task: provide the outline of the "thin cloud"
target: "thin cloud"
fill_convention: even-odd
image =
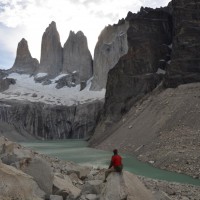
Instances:
[[[141,6],[156,7],[165,6],[170,0],[124,0],[122,1],[116,0],[60,0],[55,2],[55,0],[1,0],[0,5],[0,21],[4,26],[4,27],[0,26],[0,43],[4,45],[5,50],[11,52],[16,52],[17,44],[21,39],[23,37],[27,39],[32,56],[37,58],[39,61],[40,57],[41,39],[42,35],[48,25],[51,21],[55,21],[57,24],[57,28],[60,35],[62,46],[68,38],[69,31],[72,30],[76,32],[80,30],[83,31],[87,38],[89,47],[92,54],[99,35],[103,28],[107,25],[117,23],[119,19],[126,17],[128,11],[137,12]],[[5,27],[9,27],[10,29],[6,29]],[[12,30],[15,34],[11,34]]]

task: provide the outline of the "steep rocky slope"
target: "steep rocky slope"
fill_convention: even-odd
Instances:
[[[175,89],[168,89],[158,88],[152,93],[144,98],[132,107],[130,111],[116,124],[108,128],[109,123],[103,122],[97,127],[93,140],[93,145],[99,148],[111,150],[117,147],[121,152],[128,153],[135,155],[141,160],[152,163],[154,166],[169,170],[184,173],[195,177],[200,178],[199,163],[200,165],[200,126],[199,122],[200,112],[199,95],[200,87],[200,83],[192,83],[194,84],[182,85]]]

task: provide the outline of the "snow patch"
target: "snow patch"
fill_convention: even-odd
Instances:
[[[171,50],[173,46],[172,43],[169,45],[168,46]]]
[[[0,104],[0,107],[11,107],[11,105],[5,104]]]
[[[47,73],[39,73],[34,77],[36,78],[40,78],[44,77],[48,75]]]
[[[80,91],[80,85],[76,85],[76,86],[70,88],[66,86],[57,90],[55,80],[57,80],[62,77],[68,75],[66,74],[62,74],[57,77],[56,78],[51,80],[52,82],[51,84],[47,85],[42,85],[42,83],[38,83],[34,81],[34,77],[24,74],[13,73],[8,76],[8,78],[12,78],[16,80],[16,84],[12,85],[10,85],[9,89],[1,93],[0,94],[0,99],[4,99],[21,100],[35,102],[42,102],[47,104],[60,105],[66,105],[68,106],[76,104],[82,104],[88,102],[90,102],[96,100],[100,100],[104,99],[105,93],[105,88],[100,91],[90,91],[89,89],[91,85],[91,82],[92,78],[88,80],[86,88],[84,90]]]
[[[159,68],[158,69],[156,73],[159,74],[166,74],[166,71]]]
[[[50,80],[54,83],[63,77],[67,76],[69,74],[61,74],[59,75],[53,79]]]
[[[171,64],[171,60],[170,59],[167,63],[167,64]]]

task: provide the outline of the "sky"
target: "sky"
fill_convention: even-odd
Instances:
[[[151,7],[153,8],[166,6],[170,0],[0,0],[0,69],[9,69],[13,64],[15,59],[18,42],[24,37],[28,42],[29,49],[31,53],[32,57],[36,58],[40,61],[41,43],[42,36],[45,30],[52,21],[56,22],[58,33],[59,31],[62,47],[67,40],[70,30],[77,32],[80,30],[84,33],[88,41],[88,45],[92,55],[100,33],[106,25],[117,23],[120,18],[125,18],[129,11],[135,13],[139,11],[141,6],[146,7]]]

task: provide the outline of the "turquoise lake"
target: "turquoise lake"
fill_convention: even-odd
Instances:
[[[82,140],[60,140],[56,141],[48,141],[26,142],[20,143],[24,146],[32,149],[38,152],[54,156],[60,159],[72,161],[79,164],[84,165],[98,167],[103,167],[107,168],[110,162],[110,159],[112,155],[112,152],[104,151],[91,148],[87,148],[87,142]],[[139,175],[155,179],[159,179],[168,181],[173,182],[184,183],[196,185],[200,185],[200,179],[194,179],[188,176],[155,168],[148,164],[139,161],[131,156],[122,154],[123,159],[124,169],[133,173]]]

